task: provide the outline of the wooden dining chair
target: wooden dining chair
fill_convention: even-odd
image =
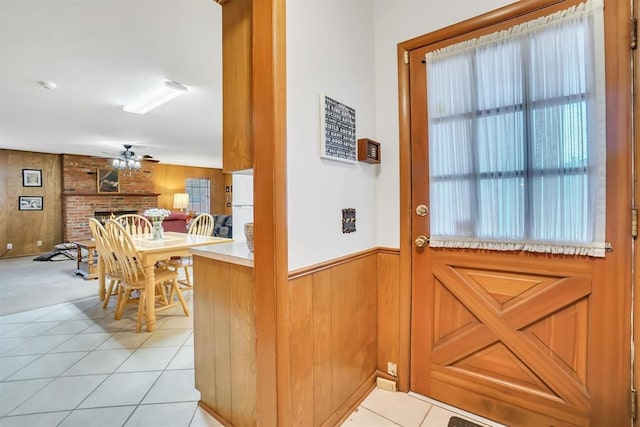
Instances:
[[[136,300],[131,298],[131,291],[139,291],[136,331],[140,333],[145,310],[146,299],[145,284],[146,275],[143,267],[140,262],[142,258],[135,247],[130,233],[116,220],[108,220],[105,227],[116,255],[116,259],[123,276],[120,285],[121,292],[118,293],[118,299],[115,317],[120,318],[125,305]],[[177,282],[178,272],[165,268],[155,267],[154,274],[156,287],[162,287],[165,283],[170,289],[172,294],[177,294],[180,303],[186,316],[190,313]],[[170,306],[161,290],[158,296],[165,306]]]
[[[185,279],[178,280],[181,291],[193,289],[193,285],[190,272],[193,266],[193,260],[191,256],[182,256],[173,258],[167,261],[167,266],[175,271],[184,270]],[[207,213],[204,213],[199,215],[191,222],[188,230],[188,234],[210,236],[213,234],[214,224],[214,220],[213,216]],[[172,295],[170,292],[170,300],[172,299]]]
[[[117,296],[119,291],[119,285],[122,280],[122,273],[120,270],[106,230],[100,222],[94,218],[89,218],[89,225],[96,244],[96,249],[100,258],[102,259],[105,267],[106,278],[109,282],[107,290],[104,296],[103,308],[106,308],[112,296]]]
[[[122,225],[129,234],[133,235],[146,234],[150,234],[152,229],[152,225],[151,221],[147,218],[141,215],[135,214],[126,214],[115,217],[115,221]]]

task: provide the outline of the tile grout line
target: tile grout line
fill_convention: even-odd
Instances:
[[[10,372],[0,382],[8,383],[35,380],[47,380],[44,385],[16,405],[9,413],[19,407],[57,379],[88,376],[105,375],[104,379],[92,389],[86,395],[74,409],[62,409],[50,411],[35,412],[24,414],[6,415],[0,418],[15,417],[49,413],[68,412],[58,424],[63,423],[73,412],[91,409],[110,407],[133,407],[132,411],[124,422],[125,425],[140,406],[152,405],[168,403],[196,403],[193,412],[189,418],[189,425],[193,422],[198,410],[197,400],[178,400],[174,402],[165,402],[144,404],[142,403],[156,385],[162,375],[168,372],[193,371],[193,368],[187,368],[167,369],[177,358],[179,353],[186,347],[194,347],[186,344],[192,337],[192,326],[188,327],[167,328],[166,331],[190,331],[178,345],[165,346],[163,345],[143,347],[154,335],[159,329],[155,331],[139,343],[136,347],[128,348],[97,349],[119,332],[131,332],[124,328],[108,331],[107,330],[86,332],[108,316],[103,316],[98,318],[92,314],[88,316],[87,311],[91,311],[100,305],[100,301],[87,307],[75,316],[64,320],[46,320],[57,324],[42,331],[37,335],[30,337],[13,337],[25,340],[7,349],[5,353],[25,344],[38,337],[65,335],[69,335],[69,338],[61,342],[46,352],[20,355],[0,356],[9,358],[14,357],[38,356],[25,365]],[[147,373],[150,372],[159,372],[158,376],[146,391],[137,404],[129,405],[118,405],[90,408],[79,408],[82,403],[110,378],[116,374]],[[34,364],[46,355],[60,355],[70,353],[86,353],[84,356],[65,369],[58,376],[19,379],[8,381],[3,380]],[[127,350],[131,353],[109,373],[63,375],[91,354],[100,351],[117,351],[120,350]],[[147,349],[175,348],[175,352],[161,370],[143,371],[117,372],[136,352],[143,348]],[[76,337],[93,333],[105,333],[109,335],[90,349],[54,352],[54,351]],[[61,326],[66,322],[87,320],[95,323],[72,333],[47,335],[45,333]],[[65,309],[68,306],[64,305],[53,310],[46,310],[38,319]],[[28,322],[17,322],[12,324],[23,323],[23,325],[12,330],[16,330],[28,325]],[[163,324],[172,317],[168,317]]]
[[[404,426],[401,424],[400,424],[373,410],[363,406],[359,406],[360,408],[372,413],[394,424],[395,425],[402,427],[410,427],[408,426]]]

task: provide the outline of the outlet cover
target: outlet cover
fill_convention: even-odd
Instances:
[[[396,363],[390,362],[388,362],[388,368],[387,373],[392,376],[397,377],[397,367]]]
[[[37,246],[42,246],[42,240],[38,240],[37,242]]]

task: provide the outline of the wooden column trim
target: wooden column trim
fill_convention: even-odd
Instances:
[[[637,124],[640,116],[640,49],[637,46],[633,54],[634,62],[634,71],[633,80],[635,100],[633,115],[630,122],[635,124],[634,142],[635,150],[635,162],[634,166],[635,178],[635,207],[637,208],[640,203],[640,167],[640,149],[637,147],[640,142],[640,124]],[[633,290],[634,296],[633,300],[634,306],[632,306],[634,331],[633,351],[636,359],[640,356],[640,252],[640,248],[637,238],[633,240],[634,254],[634,263]],[[632,387],[637,390],[640,384],[640,364],[638,360],[632,360],[633,366],[633,378]],[[633,15],[637,20],[640,16],[640,0],[634,0],[633,7]],[[633,421],[633,426],[639,425],[637,416]]]
[[[252,77],[254,156],[254,204],[255,254],[254,267],[256,296],[257,378],[257,403],[258,425],[272,426],[289,424],[289,355],[287,291],[288,253],[286,202],[286,77],[285,36],[285,0],[253,0],[252,17],[253,39]]]
[[[410,105],[409,64],[405,64],[404,58],[411,50],[400,43],[397,50],[398,78],[399,122],[400,194],[400,250],[399,273],[400,292],[399,299],[400,315],[399,348],[400,357],[398,363],[398,390],[406,392],[410,390],[410,337],[411,303],[411,219],[412,212],[411,201],[411,160]]]

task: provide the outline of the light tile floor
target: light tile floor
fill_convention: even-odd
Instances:
[[[128,308],[120,321],[113,320],[113,304],[103,310],[97,296],[81,300],[44,307],[0,317],[0,426],[60,427],[157,426],[177,427],[220,426],[218,422],[197,406],[200,395],[194,385],[193,338],[192,334],[193,318],[183,316],[180,306],[159,312],[156,330],[151,333],[135,333],[135,308]],[[345,422],[343,426],[416,426],[445,427],[454,413],[412,395],[375,389]],[[186,294],[187,300],[192,307],[190,295]]]

